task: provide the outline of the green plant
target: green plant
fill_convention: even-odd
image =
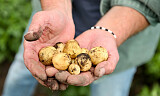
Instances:
[[[152,78],[152,79],[156,80],[160,79],[160,73],[159,75],[160,71],[160,53],[159,53],[155,54],[155,55],[152,60],[147,63],[146,66],[146,72],[148,76],[149,74]]]
[[[159,82],[160,78],[160,73],[159,75],[160,71],[160,42],[159,42],[156,52],[154,56],[148,63],[144,65],[145,67],[144,73],[143,75],[144,77],[142,78],[147,78],[145,82],[146,82],[144,87],[143,87],[141,92],[140,92],[138,96],[160,96],[160,84],[157,82]],[[156,81],[157,83],[155,83]],[[151,87],[152,85],[152,89]]]
[[[146,70],[146,74],[150,76],[148,77],[151,77],[152,80],[156,80],[160,79],[160,73],[159,75],[160,71],[160,41],[159,44],[157,48],[156,52],[153,58],[151,58],[153,59],[149,61],[145,66]]]
[[[137,96],[160,96],[160,85],[157,83],[156,82],[150,90],[149,86],[145,86],[143,87],[141,93]]]
[[[21,42],[22,36],[23,33],[28,22],[29,17],[31,13],[31,7],[30,0],[0,0],[0,33],[0,63],[4,61],[4,60],[8,60],[10,61],[12,60],[14,55],[18,50],[18,48]]]
[[[90,87],[88,86],[83,87],[77,86],[69,86],[66,91],[62,91],[60,94],[60,96],[90,96]]]

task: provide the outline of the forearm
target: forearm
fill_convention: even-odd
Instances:
[[[133,9],[128,7],[116,6],[112,8],[111,9],[108,13],[107,13],[100,19],[96,25],[97,26],[101,26],[107,28],[111,30],[115,33],[117,37],[116,41],[118,47],[119,46],[127,39],[131,36],[139,32],[148,26],[149,24],[148,22],[142,14],[137,11]]]
[[[43,10],[49,10],[56,9],[59,8],[57,9],[62,10],[66,12],[67,12],[67,14],[72,16],[72,7],[71,0],[40,0],[41,2],[42,11]]]

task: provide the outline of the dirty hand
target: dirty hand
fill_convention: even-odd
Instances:
[[[54,10],[40,11],[33,16],[32,21],[29,28],[29,32],[24,36],[25,40],[24,41],[24,62],[26,66],[32,74],[41,84],[49,87],[53,90],[57,90],[58,88],[58,84],[56,80],[50,79],[47,80],[47,73],[51,71],[47,71],[47,70],[51,70],[54,72],[48,73],[49,74],[54,75],[57,70],[53,68],[48,68],[46,69],[44,65],[40,62],[38,57],[38,53],[40,49],[46,46],[53,46],[55,43],[60,42],[65,42],[74,38],[75,32],[74,24],[71,16],[67,14],[63,11],[56,9]],[[49,83],[50,82],[55,82],[55,86],[51,86],[54,85]]]
[[[94,68],[92,67],[90,71],[80,73],[79,75],[68,75],[67,79],[66,77],[66,82],[71,85],[80,86],[86,86],[90,84],[95,80],[103,76],[104,75],[111,74],[114,70],[119,59],[119,56],[117,48],[116,41],[112,34],[109,33],[105,31],[99,29],[95,29],[93,30],[89,30],[83,33],[75,39],[80,43],[81,48],[86,48],[90,50],[90,49],[94,47],[101,46],[107,49],[108,53],[108,60],[100,63]],[[62,75],[61,73],[57,73],[58,75]]]
[[[99,29],[89,30],[85,32],[76,38],[76,39],[79,43],[82,49],[83,48],[88,48],[89,50],[94,47],[101,46],[107,49],[109,57],[108,56],[108,60],[103,62],[99,64],[94,68],[91,68],[91,70],[87,72],[83,72],[78,75],[70,75],[65,79],[64,80],[69,84],[79,86],[84,86],[88,85],[94,81],[95,80],[101,77],[101,76],[109,74],[113,72],[119,59],[119,55],[118,53],[117,46],[120,46],[126,40],[133,35],[137,33],[146,28],[149,24],[147,21],[147,20],[142,14],[135,10],[135,9],[123,6],[114,6],[99,20],[95,26],[101,26],[107,28],[108,28],[114,32],[115,35],[116,33],[117,38],[115,39],[112,34],[109,34],[111,33]],[[63,76],[59,73],[55,73],[58,74],[60,78],[60,75]]]

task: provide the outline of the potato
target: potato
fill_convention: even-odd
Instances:
[[[77,55],[81,53],[81,49],[77,41],[73,40],[69,40],[66,44],[64,48],[63,52],[68,54],[71,58],[76,58]]]
[[[106,49],[100,46],[101,47],[97,47],[93,48],[89,51],[89,55],[94,66],[95,65],[96,65],[102,62],[107,60],[108,58],[108,54]]]
[[[70,56],[65,53],[58,53],[54,55],[53,54],[52,62],[55,68],[59,70],[66,70],[71,63],[71,58],[69,57]]]
[[[85,48],[81,48],[76,40],[70,40],[65,44],[61,42],[57,42],[54,46],[55,47],[50,46],[42,48],[39,52],[39,58],[40,62],[41,62],[45,65],[49,65],[53,64],[53,66],[46,67],[46,72],[48,77],[51,77],[56,74],[50,71],[53,70],[53,69],[58,71],[59,70],[65,70],[69,73],[68,74],[76,75],[80,74],[81,71],[87,71],[91,69],[92,64],[95,65],[96,65],[102,62],[107,60],[108,58],[108,54],[106,49],[100,46],[101,47],[96,47],[92,48],[89,52],[89,50]],[[67,70],[68,68],[68,72]],[[54,69],[55,68],[57,69]]]
[[[88,55],[89,51],[89,50],[85,48],[81,48],[81,53],[87,53]]]
[[[68,69],[69,73],[73,75],[77,75],[80,74],[80,69],[79,65],[75,64],[71,64]]]
[[[49,46],[42,48],[39,52],[39,59],[42,64],[47,65],[51,65],[52,63],[52,58],[53,56],[56,52],[56,48],[51,46]]]
[[[56,48],[58,53],[59,53],[63,52],[65,45],[65,44],[61,42],[57,42],[54,46]]]
[[[75,60],[76,61],[74,62],[80,66],[80,70],[83,71],[87,71],[91,68],[92,64],[90,56],[86,53],[82,53],[78,55]]]

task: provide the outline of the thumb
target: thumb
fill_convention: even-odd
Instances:
[[[100,77],[104,75],[106,75],[112,73],[115,68],[115,66],[114,66],[107,61],[105,61],[103,62],[98,64],[96,67],[94,72],[95,76]]]
[[[114,70],[115,69],[119,59],[119,55],[115,55],[113,52],[113,54],[109,54],[109,56],[108,60],[100,63],[96,66],[94,72],[95,76],[100,77],[104,75],[111,74]]]
[[[26,34],[24,36],[25,40],[30,41],[34,41],[38,40],[41,36],[43,31],[41,27],[40,27],[38,31],[30,31]]]
[[[42,26],[44,25],[44,18],[48,18],[43,16],[45,15],[41,12],[38,12],[33,16],[32,21],[29,27],[29,31],[25,34],[27,35],[24,35],[25,40],[29,41],[33,41],[37,40],[41,37],[43,30]]]

